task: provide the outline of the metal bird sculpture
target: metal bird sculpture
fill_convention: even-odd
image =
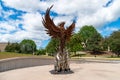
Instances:
[[[66,40],[67,41],[69,41],[71,36],[72,36],[73,31],[75,27],[75,22],[73,22],[70,26],[65,29],[64,26],[65,22],[62,22],[60,23],[56,26],[54,22],[53,23],[53,19],[50,18],[50,10],[53,6],[53,5],[49,8],[47,8],[45,15],[42,19],[43,19],[42,22],[45,28],[46,28],[47,34],[49,34],[49,36],[51,36],[53,38],[58,38],[60,41],[60,46],[59,44],[60,48],[60,50],[63,54],[63,50],[65,47]]]

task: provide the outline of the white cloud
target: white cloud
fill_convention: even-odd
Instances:
[[[120,28],[113,26],[114,27],[107,26],[103,29],[99,29],[98,32],[104,35],[103,36],[103,37],[107,37],[110,36],[111,33],[115,31],[118,31]]]
[[[72,25],[72,21],[74,17],[75,16],[71,16],[67,15],[69,16],[59,16],[54,18],[54,22],[57,26],[60,22],[65,22],[65,26],[68,27],[71,23]]]
[[[42,19],[42,16],[38,13],[28,13],[22,16],[23,22],[24,27],[23,25],[23,27],[27,30],[43,30],[42,21],[41,23]]]
[[[25,10],[29,11],[30,10],[36,10],[34,9],[38,6],[39,0],[34,0],[36,1],[31,0],[25,1],[27,0],[4,0],[5,4],[5,5],[9,6],[13,8],[17,8],[16,9],[25,11]]]
[[[108,1],[106,0],[96,0],[98,1],[94,0],[90,1],[91,0],[59,0],[55,2],[55,6],[54,9],[55,11],[60,13],[63,14],[70,14],[78,12],[78,14],[82,14],[80,13],[84,14],[82,13],[87,14],[92,13],[96,11],[97,9],[102,7],[103,5],[104,4]]]
[[[43,40],[48,39],[48,35],[46,35],[45,29],[42,24],[42,16],[38,13],[28,13],[24,15],[23,16],[22,20],[23,18],[23,27],[26,31],[32,33],[28,35],[31,35],[31,38],[35,38]]]
[[[1,27],[0,25],[1,32],[2,31],[4,31],[4,33],[9,33],[9,32],[17,29],[15,28],[17,27],[13,26],[7,22],[0,22]]]
[[[21,10],[29,12],[37,12],[37,10],[42,10],[42,11],[44,10],[45,11],[47,7],[53,4],[54,4],[54,6],[52,10],[53,11],[59,14],[63,14],[67,16],[66,17],[72,16],[73,17],[77,16],[78,18],[76,25],[78,27],[80,27],[84,25],[93,25],[97,27],[99,27],[103,25],[107,22],[110,22],[116,20],[119,16],[120,18],[120,4],[119,6],[120,1],[118,0],[114,0],[112,4],[110,6],[106,7],[104,7],[109,0],[96,0],[98,1],[94,0],[90,1],[91,0],[58,0],[44,1],[40,2],[39,0],[26,0],[28,1],[22,0],[4,0],[5,4],[8,6],[15,8],[19,10]],[[59,20],[56,18],[60,18],[59,16],[55,18],[57,19],[55,22],[59,22]],[[72,20],[69,20],[69,17],[66,21],[70,21]],[[71,22],[67,22],[69,23]]]
[[[101,27],[108,22],[110,22],[114,21],[120,17],[120,4],[119,6],[120,1],[119,0],[115,0],[112,5],[111,3],[111,6],[107,7],[105,7],[97,8],[99,9],[95,11],[97,12],[95,12],[91,15],[87,14],[89,15],[84,15],[83,17],[79,17],[78,22],[82,24],[79,25],[83,26],[82,25],[90,24],[88,25],[93,25],[97,27]]]
[[[106,31],[117,31],[119,29],[117,28],[113,28],[115,27],[110,28],[109,26],[108,28],[107,26]]]
[[[11,15],[15,14],[15,12],[11,10],[5,11],[3,9],[1,5],[0,6],[0,17],[7,18]]]
[[[9,18],[9,16],[16,14],[15,12],[11,10],[7,11],[2,10],[3,15],[4,13],[3,17],[5,18]]]
[[[44,6],[49,6],[47,2],[40,2],[40,0],[33,0],[35,1],[31,0],[26,0],[28,1],[24,0],[3,0],[5,3],[5,5],[16,9],[19,10],[30,12],[34,12],[38,10],[44,10],[47,8]],[[49,0],[48,2],[50,2]]]

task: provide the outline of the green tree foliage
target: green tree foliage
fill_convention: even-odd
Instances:
[[[100,51],[101,49],[101,47],[102,43],[101,43],[103,38],[102,37],[93,26],[89,26],[85,25],[87,26],[83,26],[78,33],[80,35],[82,43],[84,44],[84,50],[94,51],[97,52],[95,51]]]
[[[103,50],[106,51],[110,50],[110,48],[112,44],[111,43],[113,40],[110,36],[109,37],[105,37],[103,40]]]
[[[94,34],[90,37],[92,38],[89,38],[89,41],[87,43],[87,50],[92,51],[93,51],[94,54],[98,54],[101,50],[102,52],[102,40],[103,40],[102,36],[98,33]]]
[[[108,51],[109,44],[109,40],[108,37],[105,37],[103,40],[103,49],[104,51]]]
[[[51,39],[47,46],[46,45],[46,50],[48,54],[49,52],[49,55],[53,55],[53,53],[57,52],[57,50],[59,46],[59,40],[57,39],[53,39],[55,38]]]
[[[109,37],[109,41],[108,39],[110,47],[113,52],[115,52],[119,57],[120,55],[120,30],[113,32]]]
[[[40,48],[40,49],[36,51],[36,55],[45,55],[46,54],[46,50],[42,48]]]
[[[81,44],[81,38],[79,34],[78,33],[74,34],[71,38],[70,43],[69,41],[67,45],[68,49],[70,49],[71,52],[74,52],[83,50],[83,48]]]
[[[5,49],[6,52],[20,52],[20,47],[19,43],[9,43],[8,41],[8,44]]]
[[[88,39],[92,37],[94,34],[98,33],[96,29],[91,25],[91,26],[86,25],[82,27],[78,33],[80,35],[81,39],[84,43],[87,43]]]
[[[20,49],[21,53],[34,53],[36,50],[36,45],[34,41],[33,40],[25,39],[22,41],[21,41],[20,45]]]

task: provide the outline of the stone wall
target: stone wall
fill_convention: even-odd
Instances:
[[[54,60],[52,59],[41,58],[31,57],[25,57],[21,58],[14,58],[4,59],[0,60],[0,72],[9,70],[21,68],[30,67],[36,66],[47,65],[55,63],[54,62]]]

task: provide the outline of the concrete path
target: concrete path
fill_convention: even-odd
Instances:
[[[54,75],[49,72],[53,69],[53,65],[48,65],[42,66],[32,67],[19,69],[3,72],[0,73],[0,80],[120,80],[120,63],[116,64],[108,63],[81,63],[79,64],[75,63],[71,63],[70,68],[71,66],[71,68],[74,73],[70,74],[58,74]]]

